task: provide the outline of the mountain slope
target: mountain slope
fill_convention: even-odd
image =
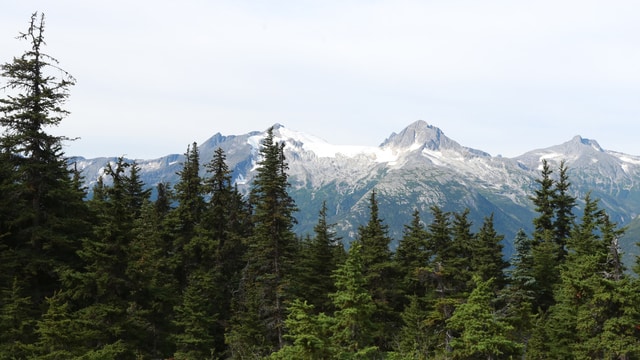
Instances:
[[[529,230],[534,213],[529,197],[533,192],[542,159],[547,159],[555,170],[563,159],[568,166],[573,195],[582,198],[589,190],[611,214],[614,220],[622,224],[634,219],[640,206],[640,157],[604,150],[593,140],[576,137],[568,142],[545,149],[534,150],[515,158],[494,157],[483,151],[464,147],[448,137],[439,128],[418,120],[398,133],[393,133],[378,147],[334,145],[316,137],[291,130],[279,124],[274,125],[274,138],[285,143],[285,155],[289,163],[290,191],[300,210],[297,214],[299,234],[311,232],[323,200],[327,202],[329,220],[336,223],[339,231],[346,241],[353,239],[359,225],[367,222],[369,193],[375,188],[379,195],[380,215],[390,227],[391,235],[398,240],[414,209],[420,210],[425,221],[430,221],[430,207],[436,205],[447,211],[471,210],[470,219],[478,227],[486,216],[494,212],[495,227],[506,236],[507,253],[513,237],[520,227]],[[233,171],[233,178],[242,191],[248,191],[258,159],[260,142],[265,136],[265,131],[233,136],[215,135],[200,145],[201,164],[208,162],[218,146],[226,152],[228,164]],[[139,161],[142,179],[150,186],[162,182],[175,183],[183,155],[170,155],[159,159]],[[115,158],[86,159],[75,158],[89,185],[101,175],[104,165]]]

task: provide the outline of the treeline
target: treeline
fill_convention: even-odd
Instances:
[[[12,94],[0,100],[2,134],[0,147],[0,359],[258,359],[550,359],[640,359],[640,281],[622,265],[617,241],[623,232],[588,194],[581,202],[580,218],[576,218],[577,199],[571,196],[565,164],[555,173],[545,161],[532,199],[537,211],[532,234],[519,233],[514,240],[515,254],[507,263],[502,256],[503,237],[495,231],[491,214],[474,233],[467,209],[450,214],[433,205],[430,224],[423,223],[417,210],[409,220],[395,253],[391,251],[387,226],[380,217],[375,190],[369,197],[369,221],[358,228],[357,236],[346,251],[327,219],[327,207],[321,207],[313,234],[300,237],[292,231],[297,206],[288,193],[287,165],[282,144],[274,140],[272,128],[262,142],[257,172],[249,194],[243,196],[233,184],[224,152],[219,148],[206,164],[207,175],[200,176],[201,161],[196,143],[188,147],[177,184],[157,184],[157,197],[152,201],[148,187],[140,180],[138,164],[120,160],[107,164],[88,201],[79,171],[69,168],[61,147],[66,138],[49,134],[47,128],[58,125],[67,113],[61,108],[75,79],[59,69],[56,60],[42,53],[43,18],[33,15],[28,31],[21,35],[32,48],[0,69]]]

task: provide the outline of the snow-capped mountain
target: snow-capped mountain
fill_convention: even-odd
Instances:
[[[360,146],[334,145],[314,136],[292,130],[278,124],[274,125],[275,140],[285,143],[285,155],[289,164],[290,191],[300,210],[296,215],[299,222],[297,230],[301,233],[311,232],[321,205],[325,200],[330,211],[329,220],[336,223],[341,234],[348,241],[356,235],[358,225],[367,222],[369,194],[375,188],[377,192],[381,215],[396,239],[401,237],[403,225],[409,222],[411,213],[417,208],[428,223],[430,216],[430,206],[437,205],[447,211],[471,210],[470,219],[479,226],[485,217],[493,213],[496,228],[506,236],[507,250],[513,236],[519,228],[529,229],[534,213],[529,197],[535,188],[542,159],[547,159],[555,170],[563,159],[568,167],[573,194],[581,199],[589,190],[620,224],[624,224],[635,218],[640,207],[640,157],[602,149],[595,140],[584,139],[578,136],[563,144],[544,149],[533,150],[515,158],[494,157],[483,151],[464,147],[446,136],[441,129],[419,120],[396,134],[392,134],[378,146]],[[243,135],[225,136],[219,133],[199,145],[201,165],[207,163],[218,146],[224,150],[235,181],[244,192],[249,189],[258,160],[259,146],[267,131],[258,131]],[[150,186],[162,182],[175,183],[184,155],[169,155],[159,159],[137,161],[141,168],[142,179]],[[73,158],[73,162],[82,170],[89,186],[101,175],[105,164],[116,158],[99,158],[95,159]]]

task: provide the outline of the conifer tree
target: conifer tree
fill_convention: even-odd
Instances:
[[[336,235],[334,228],[335,224],[329,224],[327,221],[327,211],[326,202],[323,202],[322,206],[319,212],[318,221],[314,227],[314,236],[301,243],[302,248],[299,257],[299,263],[302,268],[296,277],[296,281],[300,297],[304,298],[313,308],[318,313],[330,313],[333,308],[329,294],[336,291],[332,277],[334,270],[338,267],[345,257],[345,251],[341,242],[341,238]]]
[[[454,269],[448,269],[447,258],[447,249],[451,248],[452,236],[450,213],[442,211],[438,206],[432,206],[431,211],[433,219],[428,226],[427,248],[431,251],[432,255],[431,265],[428,270],[427,297],[426,301],[428,312],[425,321],[427,325],[431,336],[429,343],[434,345],[429,349],[432,353],[436,351],[450,351],[449,343],[453,335],[450,330],[446,327],[446,321],[452,314],[457,301],[449,297],[451,289],[448,278],[448,273]]]
[[[379,211],[375,189],[371,193],[369,206],[370,216],[367,224],[359,227],[356,243],[361,247],[361,253],[367,286],[376,305],[375,319],[379,322],[380,332],[376,337],[376,344],[385,351],[391,348],[389,335],[393,333],[393,329],[399,328],[400,320],[396,311],[400,302],[397,285],[398,272],[393,261],[392,253],[389,247],[391,240],[388,234],[388,227],[379,216]]]
[[[533,237],[533,249],[532,247],[534,276],[536,280],[536,291],[533,306],[536,311],[545,311],[554,303],[553,294],[553,288],[559,282],[558,269],[564,251],[556,241],[557,239],[554,225],[556,193],[554,187],[554,181],[551,177],[552,171],[547,161],[543,159],[542,164],[541,178],[535,180],[539,184],[539,188],[534,191],[535,195],[531,197],[538,215],[533,221],[534,228]]]
[[[331,329],[331,342],[336,348],[338,358],[354,359],[363,358],[371,358],[378,352],[378,348],[375,344],[374,337],[380,326],[374,322],[373,318],[377,307],[370,293],[365,276],[365,265],[362,253],[364,247],[358,242],[352,244],[345,263],[334,272],[335,285],[338,291],[331,294],[336,311],[334,315],[334,323]]]
[[[571,234],[572,225],[575,218],[573,210],[576,204],[576,199],[568,193],[571,184],[568,177],[568,168],[567,168],[564,160],[560,163],[558,179],[555,183],[555,195],[553,201],[555,211],[554,228],[556,238],[555,241],[557,243],[560,250],[560,261],[562,261],[566,255],[566,249],[565,249],[567,240]]]
[[[29,47],[22,55],[0,66],[0,74],[5,81],[0,86],[8,95],[0,99],[0,128],[2,132],[0,139],[0,232],[2,259],[0,282],[0,293],[10,298],[0,297],[0,311],[7,313],[11,307],[21,308],[23,326],[10,330],[18,343],[30,343],[34,339],[33,326],[46,307],[46,299],[61,287],[59,272],[66,267],[76,267],[78,263],[77,249],[81,238],[87,236],[90,230],[87,207],[83,200],[84,192],[73,179],[73,171],[69,169],[62,149],[67,137],[53,135],[47,132],[50,128],[58,126],[69,113],[63,106],[75,81],[71,75],[60,68],[56,59],[44,53],[44,16],[34,13],[31,17],[27,32],[19,34],[18,39],[26,41]],[[6,331],[0,326],[0,334]],[[23,331],[19,337],[15,331]],[[20,289],[19,296],[14,289]]]
[[[494,227],[493,214],[489,215],[491,216],[486,217],[480,229],[476,235],[475,245],[472,250],[471,265],[473,272],[479,276],[482,281],[486,281],[493,278],[493,285],[496,286],[496,290],[502,289],[506,285],[505,270],[509,265],[503,258],[503,247],[501,243],[505,236],[498,234]]]
[[[185,159],[182,169],[177,173],[180,178],[174,187],[175,195],[178,205],[171,213],[172,218],[167,220],[173,228],[174,234],[174,253],[177,254],[176,259],[176,273],[181,289],[185,289],[187,278],[189,273],[195,265],[196,259],[191,258],[190,253],[184,250],[195,235],[196,227],[201,221],[205,206],[203,184],[199,173],[200,165],[200,159],[197,143],[188,146],[185,155]]]
[[[292,214],[296,211],[295,203],[288,193],[288,167],[284,154],[284,145],[274,141],[273,128],[270,128],[262,142],[260,153],[261,159],[258,164],[257,174],[253,182],[249,201],[254,209],[253,216],[254,231],[249,240],[246,258],[247,264],[243,272],[239,291],[237,293],[235,313],[227,339],[233,357],[241,357],[241,353],[248,348],[263,356],[284,347],[284,321],[286,317],[286,301],[291,299],[291,279],[294,259],[297,248],[297,241],[292,229],[295,219]]]
[[[97,192],[102,195],[90,201],[90,207],[97,217],[92,236],[84,240],[78,253],[82,267],[78,269],[67,269],[64,274],[65,295],[75,303],[73,318],[79,328],[83,329],[84,339],[83,343],[87,351],[94,349],[100,353],[110,354],[121,353],[133,354],[136,344],[136,333],[130,322],[132,309],[130,305],[133,300],[133,283],[128,270],[136,217],[141,211],[138,205],[148,200],[148,191],[142,189],[143,185],[136,176],[132,177],[130,167],[137,168],[138,164],[125,162],[123,158],[119,158],[114,164],[108,163],[104,174],[110,178],[110,184]],[[134,174],[139,170],[133,170]]]
[[[186,245],[184,249],[191,264],[181,304],[177,306],[176,323],[180,331],[176,336],[177,347],[176,358],[208,358],[222,355],[226,350],[224,342],[224,325],[229,322],[232,293],[240,279],[240,272],[243,265],[244,245],[244,236],[249,235],[247,223],[248,210],[238,191],[232,184],[230,171],[226,163],[226,155],[219,147],[215,152],[211,162],[205,165],[210,176],[204,179],[203,189],[209,198],[202,213],[200,223],[196,226],[194,235]]]
[[[421,278],[425,268],[429,265],[430,257],[430,253],[427,249],[427,232],[420,219],[420,212],[416,209],[413,214],[411,224],[405,225],[403,238],[399,242],[394,259],[399,270],[399,275],[401,279],[401,292],[408,296],[413,295],[424,296],[425,292],[425,287]]]
[[[129,263],[127,269],[127,275],[132,285],[131,297],[128,307],[129,327],[133,329],[132,333],[137,353],[146,355],[152,358],[166,358],[173,354],[175,349],[171,337],[175,330],[172,324],[174,317],[174,308],[177,304],[179,290],[177,280],[174,276],[174,264],[171,258],[173,250],[171,232],[166,228],[165,220],[168,211],[158,203],[166,201],[159,196],[155,203],[147,200],[143,203],[140,216],[134,223],[133,238],[129,248]]]
[[[492,279],[483,281],[476,275],[474,278],[476,286],[469,296],[466,302],[458,306],[452,316],[447,321],[448,325],[459,332],[459,336],[452,340],[451,345],[453,358],[460,359],[472,359],[481,358],[490,360],[504,358],[510,355],[517,355],[522,346],[510,338],[509,335],[513,329],[492,307],[492,300],[495,296],[492,290],[496,285],[491,284]]]
[[[625,358],[638,355],[639,348],[636,333],[629,324],[638,323],[638,307],[629,304],[638,297],[631,290],[620,263],[616,240],[622,233],[609,219],[605,211],[598,208],[597,203],[587,195],[581,223],[575,227],[567,244],[569,250],[566,261],[562,267],[560,286],[556,292],[556,304],[551,308],[547,327],[550,356],[554,357],[601,358]],[[624,350],[620,344],[625,344]]]
[[[505,316],[510,323],[514,326],[513,336],[516,341],[523,344],[527,344],[531,335],[531,331],[533,318],[533,310],[532,305],[535,298],[535,280],[533,266],[532,241],[521,228],[514,239],[514,246],[515,252],[511,259],[511,268],[507,271],[508,275],[508,286],[503,290],[502,294],[505,304]]]
[[[272,354],[269,358],[273,360],[278,359],[286,360],[290,359],[311,360],[321,360],[334,358],[336,350],[330,340],[330,330],[335,320],[321,312],[319,315],[312,305],[299,299],[295,299],[289,306],[289,314],[285,322],[288,332],[284,337],[290,343],[278,351]]]

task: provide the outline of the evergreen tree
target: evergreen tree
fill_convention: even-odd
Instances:
[[[76,252],[81,238],[87,236],[90,230],[87,207],[83,201],[84,193],[73,178],[73,171],[69,169],[62,148],[68,138],[48,133],[49,128],[58,126],[69,112],[62,108],[69,95],[69,89],[75,82],[72,76],[60,68],[56,59],[44,53],[44,16],[34,13],[31,18],[27,32],[19,34],[18,39],[26,41],[30,47],[22,55],[0,66],[0,75],[7,81],[2,87],[9,94],[0,100],[0,127],[2,131],[0,142],[0,228],[2,271],[0,278],[0,311],[7,313],[13,307],[20,308],[21,321],[26,325],[10,329],[0,328],[0,333],[9,332],[17,343],[31,343],[35,337],[33,325],[46,307],[46,298],[52,296],[61,286],[59,274],[62,268],[77,267],[78,259]],[[12,356],[21,357],[17,352]]]
[[[362,258],[367,286],[376,305],[375,317],[380,327],[380,332],[376,336],[376,345],[385,351],[391,349],[391,339],[390,334],[394,334],[400,326],[400,320],[396,311],[400,301],[398,294],[397,283],[398,272],[393,261],[392,253],[389,247],[391,239],[388,235],[388,227],[379,216],[379,210],[375,190],[371,192],[369,208],[370,216],[367,224],[359,227],[356,243],[361,246]]]
[[[331,329],[331,344],[336,347],[338,359],[361,359],[372,358],[379,351],[374,341],[374,337],[380,326],[373,321],[377,307],[370,293],[365,276],[365,267],[363,255],[363,246],[356,242],[350,248],[346,262],[334,272],[335,285],[338,291],[331,294],[336,311],[334,315],[334,323]]]
[[[479,276],[482,281],[486,281],[493,278],[493,284],[497,290],[501,289],[506,285],[505,270],[509,265],[503,258],[503,247],[501,243],[504,238],[504,236],[497,233],[494,227],[493,218],[493,213],[490,216],[486,217],[480,229],[476,235],[475,245],[472,250],[471,265],[473,272]]]
[[[240,288],[237,293],[235,313],[227,339],[233,357],[241,357],[242,350],[256,351],[264,356],[284,346],[284,321],[286,317],[286,301],[291,299],[291,279],[294,259],[297,248],[297,241],[292,229],[295,219],[292,214],[296,209],[294,201],[287,192],[288,185],[287,166],[284,154],[284,145],[274,141],[273,128],[269,128],[260,150],[261,159],[251,188],[250,201],[254,209],[253,216],[254,231],[249,240],[246,259],[248,263],[243,271]]]
[[[174,276],[174,264],[171,258],[173,249],[171,233],[164,222],[168,210],[159,203],[167,201],[159,196],[155,203],[148,201],[143,202],[140,216],[135,222],[133,230],[133,239],[129,247],[129,262],[127,270],[127,275],[132,285],[131,297],[128,307],[129,327],[133,329],[132,334],[136,352],[152,358],[167,358],[174,353],[173,341],[170,336],[175,331],[172,322],[174,318],[174,308],[177,304],[179,290],[177,280]],[[162,196],[169,196],[166,192]]]
[[[562,268],[560,285],[556,293],[556,303],[550,310],[550,316],[546,327],[550,341],[550,356],[555,357],[598,358],[626,358],[631,355],[637,356],[639,351],[636,330],[626,326],[638,322],[638,307],[630,304],[638,296],[633,294],[620,264],[616,240],[622,233],[609,218],[588,195],[585,199],[585,208],[581,223],[576,226],[567,244],[569,250],[566,261]]]
[[[175,191],[175,195],[178,205],[175,210],[171,212],[172,219],[168,219],[168,223],[172,225],[174,233],[174,247],[177,276],[181,289],[185,288],[188,275],[198,260],[191,257],[189,252],[184,249],[195,235],[196,227],[201,221],[205,207],[204,192],[202,180],[199,174],[200,164],[199,151],[195,141],[192,145],[188,146],[185,155],[185,159],[182,170],[177,173],[180,178],[174,187]]]
[[[344,259],[345,255],[345,251],[341,242],[341,238],[337,236],[333,228],[336,225],[327,223],[327,211],[326,202],[323,202],[322,206],[319,212],[318,221],[314,228],[314,236],[302,242],[298,263],[300,264],[301,269],[296,277],[296,280],[299,296],[305,299],[313,308],[318,313],[331,313],[333,306],[329,294],[335,292],[335,288],[332,277],[334,271]]]
[[[425,290],[424,281],[421,276],[425,269],[429,264],[431,254],[427,249],[427,238],[428,234],[420,219],[419,211],[417,209],[413,212],[411,224],[405,225],[403,238],[399,242],[394,259],[397,265],[401,279],[401,291],[408,296],[413,295],[424,296]]]
[[[177,345],[176,358],[206,358],[223,354],[227,350],[224,341],[224,326],[230,318],[232,292],[240,280],[241,269],[244,264],[242,258],[244,251],[243,237],[249,234],[246,224],[248,217],[248,210],[237,189],[232,186],[231,173],[225,161],[226,157],[222,149],[217,148],[211,161],[206,167],[211,176],[205,179],[203,188],[209,199],[201,216],[201,222],[196,226],[194,235],[184,248],[191,265],[181,304],[177,307],[176,322],[180,330],[176,337]]]
[[[447,249],[451,249],[452,235],[450,213],[444,212],[438,206],[433,206],[431,209],[433,220],[428,226],[427,248],[431,251],[432,255],[431,265],[428,270],[427,308],[428,312],[425,321],[429,329],[430,339],[429,344],[435,345],[430,348],[431,353],[436,352],[451,351],[449,344],[453,335],[450,330],[446,326],[446,321],[453,313],[457,300],[449,297],[451,290],[451,286],[449,282],[449,273],[454,269],[448,269],[447,258]]]
[[[85,351],[96,349],[97,353],[111,354],[122,353],[132,354],[137,346],[135,326],[131,326],[130,306],[133,299],[133,283],[128,270],[133,233],[136,217],[141,211],[137,204],[147,202],[148,192],[142,189],[143,185],[136,176],[132,177],[130,167],[137,168],[137,163],[130,164],[119,158],[115,164],[108,163],[104,174],[110,178],[110,185],[98,191],[101,196],[90,201],[90,206],[97,217],[93,235],[83,241],[82,248],[78,251],[81,261],[82,269],[68,269],[64,271],[65,295],[75,303],[73,317],[77,326],[83,330]],[[133,170],[134,174],[139,170]]]
[[[532,305],[535,298],[535,279],[534,275],[532,247],[533,240],[528,237],[522,228],[520,229],[514,239],[514,246],[515,252],[511,259],[511,268],[507,271],[508,275],[508,286],[503,290],[502,295],[505,305],[505,311],[507,320],[514,326],[513,336],[516,341],[526,345],[531,337],[531,331],[534,318]]]
[[[555,215],[554,204],[555,195],[554,186],[554,182],[551,176],[553,172],[550,167],[547,161],[543,158],[542,163],[541,178],[535,180],[539,187],[538,189],[534,190],[534,196],[531,197],[536,211],[539,215],[533,220],[534,230],[534,239],[537,244],[544,241],[551,236],[544,233],[553,231],[553,220]]]
[[[568,170],[564,161],[562,161],[559,170],[559,177],[555,184],[555,195],[553,201],[555,212],[554,229],[555,227],[555,240],[561,252],[560,255],[560,261],[562,261],[566,255],[566,250],[565,248],[567,240],[571,234],[572,225],[575,218],[573,214],[573,209],[576,204],[576,199],[569,194],[570,183],[568,177]]]
[[[522,346],[508,337],[514,328],[506,322],[492,307],[492,301],[495,295],[491,289],[495,287],[492,283],[492,279],[482,281],[477,275],[475,278],[476,286],[465,303],[459,305],[452,316],[446,321],[450,327],[458,331],[460,335],[451,341],[452,356],[457,359],[474,359],[478,358],[491,359],[505,358],[510,355],[517,355]]]
[[[289,314],[285,322],[288,332],[284,338],[291,343],[273,354],[268,359],[279,359],[286,360],[290,359],[311,360],[333,359],[335,350],[330,340],[330,329],[333,324],[334,319],[322,313],[316,314],[313,305],[299,299],[295,299],[289,306]]]
[[[428,316],[427,304],[425,304],[425,296],[421,297],[417,295],[408,295],[409,303],[404,309],[402,313],[403,326],[398,337],[397,353],[407,359],[415,359],[424,360],[428,359],[431,352],[438,344],[432,343],[434,339],[430,334],[430,328],[426,320]]]
[[[541,178],[535,180],[539,184],[539,188],[535,190],[533,198],[531,197],[538,215],[533,221],[534,226],[532,255],[533,255],[533,265],[536,290],[533,306],[536,311],[546,311],[554,302],[553,293],[553,289],[559,280],[559,275],[558,267],[561,261],[563,250],[556,241],[557,239],[554,225],[556,192],[554,186],[554,181],[551,177],[552,171],[547,161],[543,159],[542,164]]]

